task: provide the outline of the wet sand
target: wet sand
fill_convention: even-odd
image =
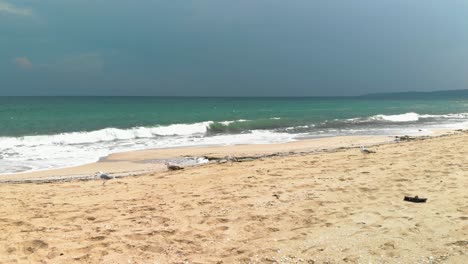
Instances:
[[[250,145],[222,148],[184,150],[169,150],[165,155],[156,150],[112,155],[104,163],[125,167],[137,164],[155,164],[140,162],[174,156],[171,151],[186,155],[229,155],[294,152],[290,155],[262,158],[247,162],[231,162],[192,167],[179,171],[156,170],[139,176],[110,180],[104,185],[98,180],[61,182],[41,184],[1,184],[0,231],[0,263],[350,263],[468,263],[468,134],[460,132],[453,135],[406,142],[376,145],[370,148],[377,153],[365,155],[356,148],[338,149],[342,145],[350,145],[348,139],[335,139],[333,151],[322,151],[319,142],[313,148],[299,142],[288,145],[263,147]],[[429,199],[427,203],[417,204],[402,201],[405,195],[418,195]],[[44,177],[60,172],[42,172]],[[366,144],[383,142],[374,138]],[[95,165],[89,171],[94,172],[100,165]],[[361,139],[352,144],[359,145]]]
[[[362,145],[371,145],[394,142],[394,138],[386,136],[347,136],[343,137],[335,137],[304,140],[281,144],[216,146],[158,149],[153,149],[112,154],[99,160],[98,162],[74,167],[59,169],[39,171],[5,175],[0,175],[0,183],[42,182],[65,181],[72,179],[93,179],[96,172],[101,171],[111,174],[118,177],[141,175],[147,173],[162,171],[166,169],[164,162],[168,160],[177,159],[184,157],[200,157],[207,156],[215,158],[249,156],[278,155],[282,156],[287,155],[292,155],[300,153],[314,153],[324,151],[331,151],[338,148],[351,147],[356,147]]]

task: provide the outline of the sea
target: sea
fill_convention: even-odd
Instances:
[[[468,98],[420,99],[350,97],[261,98],[143,97],[0,97],[0,174],[6,174],[68,167],[94,162],[112,153],[145,149],[201,146],[281,143],[313,138],[353,135],[426,135],[437,129],[468,129]]]

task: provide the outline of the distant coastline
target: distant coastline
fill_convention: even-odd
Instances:
[[[440,91],[421,92],[413,91],[403,92],[381,93],[375,93],[367,94],[359,96],[359,98],[374,99],[433,99],[468,99],[468,89],[464,89],[462,90],[449,90],[445,91],[439,90]]]

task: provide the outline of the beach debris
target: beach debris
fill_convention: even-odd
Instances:
[[[181,170],[185,169],[183,167],[171,164],[168,162],[166,162],[165,165],[166,165],[168,170],[173,171],[177,170]]]
[[[103,180],[103,185],[109,180],[116,178],[113,176],[111,176],[102,172],[103,171],[100,171],[96,173],[96,177],[101,178],[99,179]]]
[[[276,198],[277,199],[281,198],[280,197],[280,195],[278,194],[273,194],[272,196]]]
[[[235,162],[240,162],[240,160],[238,158],[231,155],[228,155],[222,158],[218,157],[205,156],[203,157],[209,161],[214,161],[218,163],[218,164],[222,164],[230,162],[230,163]]]
[[[238,160],[235,156],[229,155],[227,157],[226,155],[224,159],[228,161],[229,162],[238,162]]]
[[[293,152],[289,152],[287,153],[276,153],[263,155],[245,156],[236,156],[228,155],[223,157],[211,156],[204,156],[203,158],[209,161],[210,162],[216,162],[221,164],[231,162],[229,163],[238,162],[248,162],[266,158],[279,157],[286,157],[292,155],[299,154],[304,155],[310,152],[303,152],[299,153]]]
[[[427,198],[420,198],[417,196],[413,197],[409,196],[404,196],[404,201],[406,201],[416,203],[425,203],[427,200]]]
[[[402,136],[395,136],[396,140],[399,141],[413,141],[417,139],[416,137],[413,137],[406,135]]]
[[[374,151],[370,150],[365,147],[366,146],[361,145],[360,148],[361,153],[366,154],[377,153]]]

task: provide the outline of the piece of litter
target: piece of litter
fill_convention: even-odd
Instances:
[[[416,203],[425,203],[427,200],[427,198],[420,198],[417,196],[413,197],[409,196],[405,196],[404,198],[404,202],[405,201]]]

